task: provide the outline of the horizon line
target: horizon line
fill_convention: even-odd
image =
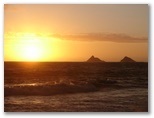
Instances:
[[[74,62],[80,62],[78,63],[82,62],[85,63],[83,62],[88,63],[109,63],[107,62],[112,63],[119,63],[117,62],[124,63],[148,63],[148,61],[142,61],[130,62],[126,62],[116,61],[112,61],[98,62],[93,62],[81,61],[3,61],[6,62],[28,62],[32,63],[33,62],[33,63],[37,62],[35,63],[40,62],[45,62],[58,63],[56,62],[60,63],[59,62],[65,63],[63,62],[69,62],[67,63],[71,62],[69,63]]]

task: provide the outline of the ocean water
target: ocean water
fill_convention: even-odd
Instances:
[[[7,112],[60,112],[109,112],[148,112],[148,63],[113,63],[109,62],[103,63],[97,63],[75,62],[5,62],[4,65],[4,111]]]

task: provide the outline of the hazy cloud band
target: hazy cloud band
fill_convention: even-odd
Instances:
[[[116,34],[110,33],[112,34],[98,33],[89,33],[85,34],[79,34],[69,35],[69,34],[67,35],[53,34],[49,36],[51,37],[67,40],[73,40],[78,41],[76,40],[83,41],[105,41],[120,42],[147,42],[148,40],[148,38],[144,37],[135,37],[123,34]]]
[[[51,33],[44,34],[40,34],[24,33],[6,33],[4,36],[4,38],[9,39],[16,39],[17,37],[21,39],[27,38],[28,35],[29,38],[34,37],[35,37],[39,39],[53,39],[51,38],[64,40],[81,41],[107,41],[123,43],[125,42],[132,43],[144,43],[148,42],[148,38],[146,37],[135,37],[124,34],[108,33],[109,34],[105,33],[89,33],[73,34],[49,34]]]

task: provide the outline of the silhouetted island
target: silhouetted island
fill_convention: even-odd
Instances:
[[[99,58],[92,56],[86,61],[89,62],[106,62],[104,61],[99,59]]]
[[[125,56],[120,62],[137,62],[129,57]]]

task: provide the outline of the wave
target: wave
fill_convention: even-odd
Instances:
[[[35,86],[22,86],[6,87],[4,89],[4,96],[9,96],[24,95],[28,96],[33,95],[33,96],[38,95],[45,96],[49,95],[62,94],[70,93],[85,92],[89,92],[96,91],[97,89],[94,85],[90,84],[80,85],[72,85],[62,84],[59,84],[55,85],[51,85],[39,86],[41,85]]]
[[[4,96],[15,96],[19,95],[30,96],[37,96],[35,95],[42,96],[46,96],[58,94],[78,93],[85,92],[91,92],[98,91],[101,86],[106,87],[113,87],[116,82],[117,81],[106,81],[102,80],[104,81],[94,81],[84,82],[86,81],[75,82],[69,81],[71,82],[66,81],[68,82],[60,81],[59,83],[55,81],[55,82],[48,84],[50,83],[40,83],[22,84],[13,84],[12,86],[10,85],[5,85],[4,92]]]

